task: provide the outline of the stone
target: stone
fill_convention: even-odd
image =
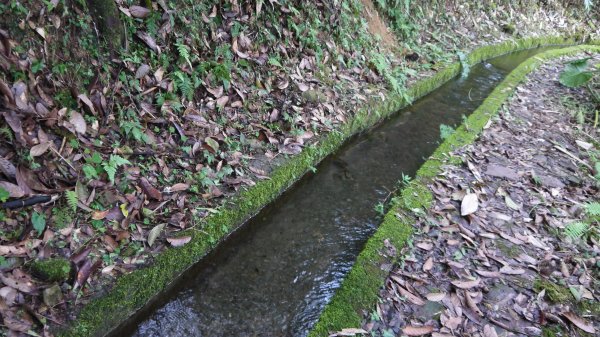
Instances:
[[[63,296],[61,288],[57,285],[56,284],[48,288],[43,291],[43,300],[46,305],[50,307],[54,307],[55,306],[63,301]]]

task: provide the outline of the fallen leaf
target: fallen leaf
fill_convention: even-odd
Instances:
[[[462,281],[452,281],[451,283],[458,288],[463,289],[469,289],[478,286],[480,283],[480,279],[474,279],[476,280]]]
[[[48,150],[52,143],[51,141],[47,141],[36,145],[31,148],[30,151],[30,156],[33,157],[41,156],[42,155]]]
[[[425,304],[425,303],[426,302],[416,295],[412,293],[403,287],[399,285],[398,284],[398,289],[400,293],[400,295],[407,298],[413,304],[421,306]]]
[[[155,52],[159,54],[161,53],[160,49],[156,43],[155,39],[151,37],[148,33],[140,30],[136,34],[147,46]]]
[[[161,201],[162,199],[162,193],[157,189],[153,186],[151,184],[145,177],[141,177],[143,178],[140,178],[140,185],[141,187],[143,192],[149,197],[156,200]]]
[[[510,275],[519,275],[525,273],[525,271],[524,269],[516,268],[512,268],[511,266],[505,265],[500,269],[500,273]]]
[[[579,317],[579,316],[572,312],[566,312],[562,314],[565,317],[580,329],[588,333],[594,334],[596,331],[593,325],[587,321]]]
[[[162,231],[166,225],[167,224],[163,223],[156,226],[151,229],[148,234],[147,241],[148,245],[151,247]]]
[[[74,127],[76,132],[80,134],[85,134],[87,127],[86,123],[83,117],[80,113],[75,111],[71,111],[71,113],[69,121],[73,126]]]
[[[335,337],[350,336],[354,336],[358,334],[367,334],[368,332],[362,329],[356,328],[344,328],[346,329],[342,329],[342,330],[330,335],[330,337]]]
[[[145,18],[149,16],[151,12],[150,9],[140,6],[135,5],[128,8],[131,15],[132,16],[135,18]]]
[[[0,181],[0,188],[2,188],[8,192],[9,192],[9,197],[12,198],[19,198],[24,197],[25,193],[21,187],[17,185],[8,182],[2,181]]]
[[[425,262],[423,265],[423,271],[430,271],[433,267],[433,258],[431,257],[429,257]]]
[[[406,326],[406,327],[402,329],[403,334],[409,336],[420,336],[424,335],[429,334],[434,330],[433,326],[414,326],[410,325],[412,326]]]
[[[479,205],[477,195],[473,193],[468,193],[463,199],[461,205],[461,215],[464,216],[471,214],[477,211]]]
[[[174,247],[178,247],[182,246],[186,244],[191,241],[191,236],[183,236],[181,237],[173,237],[167,238],[167,242],[168,242]]]
[[[446,293],[430,293],[425,296],[429,301],[436,302],[442,301],[447,295]]]

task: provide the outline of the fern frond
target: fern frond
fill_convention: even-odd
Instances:
[[[581,222],[574,222],[569,224],[565,227],[564,232],[567,238],[574,240],[581,238],[589,230],[589,226],[587,223]]]
[[[76,192],[74,191],[66,191],[66,195],[67,201],[69,205],[74,212],[77,210],[78,204],[78,197]]]
[[[177,42],[175,45],[180,56],[182,58],[188,63],[191,69],[193,69],[190,59],[190,48],[181,42]]]
[[[587,214],[591,216],[600,216],[600,202],[589,202],[591,203],[586,203],[584,206],[586,213]]]

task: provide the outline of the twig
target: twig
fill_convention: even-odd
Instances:
[[[42,195],[38,196],[34,196],[26,199],[16,200],[11,201],[2,203],[0,204],[0,208],[10,209],[14,209],[19,208],[31,206],[39,203],[43,203],[47,202],[51,200],[51,197],[46,195]]]
[[[56,153],[64,162],[72,168],[74,172],[78,172],[77,171],[68,160],[63,157],[60,153],[51,146],[50,149]]]
[[[554,144],[554,146],[556,149],[570,157],[579,163],[583,165],[591,170],[593,170],[593,169],[590,165],[579,158],[578,157],[567,150],[554,141],[550,140],[550,142]]]

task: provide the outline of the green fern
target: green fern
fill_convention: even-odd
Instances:
[[[193,68],[190,59],[190,51],[189,47],[184,44],[180,41],[178,41],[175,45],[179,54],[179,56],[185,60],[189,65],[192,70]]]
[[[574,240],[578,239],[585,235],[588,230],[589,230],[589,226],[587,223],[581,222],[574,222],[569,224],[565,227],[564,232],[567,238]]]
[[[600,216],[600,202],[593,202],[589,203],[584,204],[584,208],[586,212],[589,216]]]
[[[10,141],[14,140],[13,139],[13,135],[11,131],[8,127],[5,126],[0,128],[0,134],[4,135]]]
[[[70,190],[65,192],[67,193],[65,194],[67,201],[68,204],[74,212],[77,210],[78,204],[78,197],[76,192]]]
[[[118,167],[131,163],[128,160],[117,155],[111,155],[110,158],[109,162],[107,164],[106,162],[102,164],[104,170],[107,174],[111,183],[114,183],[115,175]]]
[[[191,81],[188,75],[181,71],[177,71],[173,73],[176,90],[180,91],[188,100],[192,100],[195,92],[193,83]]]

